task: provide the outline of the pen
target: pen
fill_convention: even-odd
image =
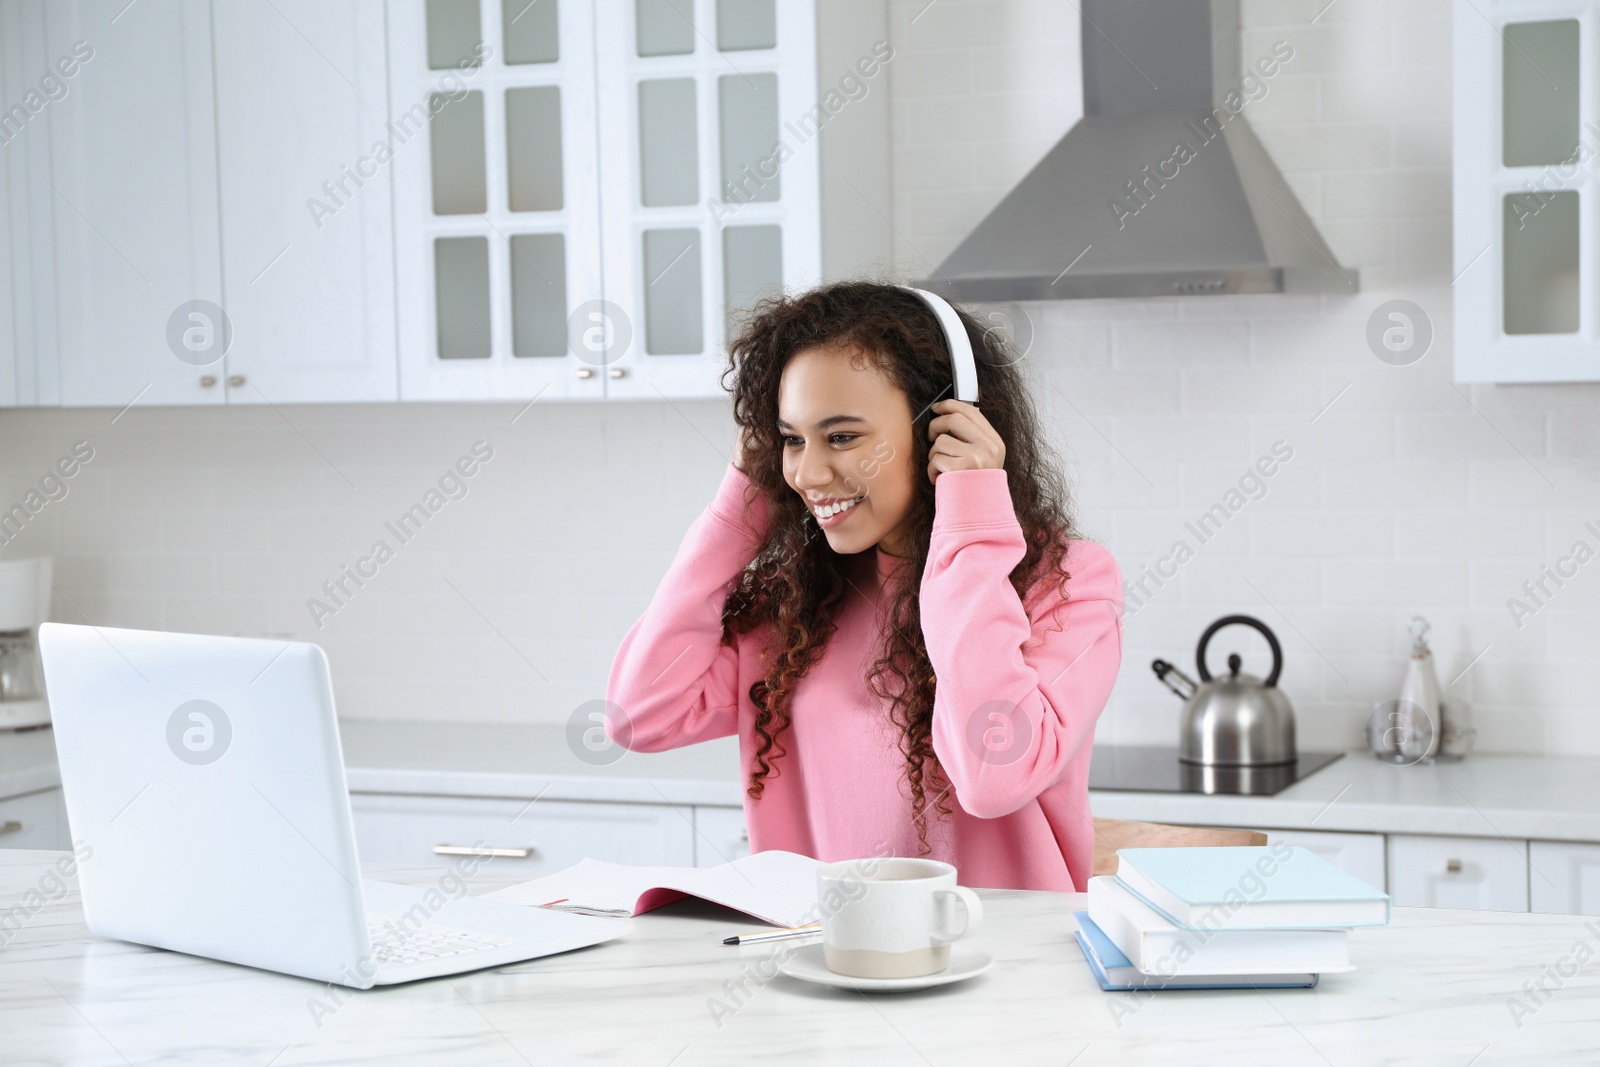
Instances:
[[[626,909],[614,909],[598,908],[568,903],[568,898],[561,898],[536,906],[573,914],[608,917],[631,917],[633,913]]]
[[[821,933],[821,923],[817,922],[794,928],[784,928],[760,933],[730,936],[723,940],[724,945],[740,945],[801,937]]]

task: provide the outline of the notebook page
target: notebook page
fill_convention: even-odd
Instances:
[[[790,852],[769,849],[711,868],[621,865],[588,858],[561,872],[485,894],[484,899],[535,906],[563,898],[570,904],[596,908],[621,909],[636,915],[689,895],[737,910],[775,926],[790,926],[812,921],[818,918],[815,873],[822,861]]]

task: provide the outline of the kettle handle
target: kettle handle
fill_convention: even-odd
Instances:
[[[1240,624],[1250,626],[1262,634],[1268,642],[1273,658],[1273,665],[1270,673],[1263,683],[1268,687],[1274,687],[1280,675],[1283,661],[1280,643],[1273,632],[1261,620],[1245,615],[1232,615],[1217,620],[1207,628],[1200,639],[1197,650],[1197,669],[1202,682],[1213,680],[1206,663],[1206,653],[1209,642],[1215,633],[1226,626]]]

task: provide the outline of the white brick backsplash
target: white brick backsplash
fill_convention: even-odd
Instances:
[[[1535,615],[1573,609],[1600,608],[1600,565],[1568,563],[1564,568],[1577,574],[1569,576],[1560,574],[1554,566],[1569,553],[1570,544],[1559,552],[1530,554],[1526,557],[1513,560],[1484,560],[1471,563],[1472,606],[1504,611],[1507,625],[1517,627],[1513,615],[1506,603],[1513,598]],[[1596,548],[1596,539],[1591,535],[1586,538],[1591,550]],[[1520,620],[1525,624],[1532,615],[1522,615]]]
[[[1401,266],[1430,266],[1449,263],[1452,246],[1451,219],[1447,216],[1434,216],[1426,218],[1396,219],[1395,262]]]
[[[1417,169],[1359,170],[1328,169],[1322,173],[1321,191],[1323,211],[1331,218],[1442,216],[1448,218],[1450,179],[1448,169],[1415,168]]]
[[[1321,599],[1328,604],[1358,604],[1391,603],[1400,609],[1424,613],[1436,606],[1460,608],[1467,605],[1469,592],[1469,566],[1466,561],[1445,561],[1422,559],[1381,559],[1329,559],[1322,563],[1323,586]]]
[[[1547,649],[1550,656],[1578,658],[1593,664],[1596,649],[1600,647],[1600,611],[1576,609],[1576,605],[1569,607],[1558,599],[1541,613],[1547,618]],[[1585,703],[1593,711],[1592,700]]]
[[[1114,329],[1114,360],[1118,367],[1167,366],[1186,368],[1211,365],[1245,364],[1249,361],[1250,341],[1250,323],[1241,321],[1181,321],[1183,322],[1137,321],[1118,323]]]
[[[1141,369],[1076,369],[1047,376],[1053,390],[1059,388],[1062,395],[1091,418],[1126,414],[1177,413],[1180,409],[1180,372],[1174,369]]]
[[[1319,20],[1314,25],[1247,27],[1242,34],[1241,57],[1246,66],[1258,57],[1271,54],[1274,44],[1280,40],[1288,42],[1294,48],[1294,56],[1282,66],[1296,74],[1336,74],[1390,67],[1393,37],[1390,26],[1383,22],[1342,24]]]
[[[1254,456],[1269,450],[1276,441],[1282,440],[1295,449],[1294,464],[1306,459],[1332,460],[1365,459],[1388,459],[1394,455],[1393,418],[1385,415],[1369,415],[1342,408],[1347,396],[1340,399],[1319,416],[1314,408],[1297,415],[1262,415],[1251,418],[1251,439]],[[1334,399],[1331,392],[1325,404]]]
[[[1571,537],[1580,536],[1583,522],[1600,520],[1600,465],[1555,461],[1540,461],[1536,469],[1520,457],[1472,462],[1470,466],[1470,499],[1473,507],[1535,509],[1570,507],[1574,502],[1592,501],[1592,513],[1575,516],[1571,521],[1562,521],[1562,516],[1552,514],[1552,537],[1558,544],[1570,544]]]
[[[1321,385],[1315,376],[1298,367],[1250,367],[1215,367],[1182,371],[1182,410],[1187,413],[1246,413],[1303,410],[1313,414],[1320,407]]]
[[[1391,513],[1402,508],[1464,508],[1468,505],[1467,472],[1463,465],[1444,462],[1401,462],[1382,464],[1335,460],[1320,463],[1322,506],[1330,511],[1376,509]]]
[[[1252,548],[1256,555],[1320,558],[1331,556],[1389,556],[1395,552],[1395,517],[1387,512],[1276,512],[1262,510],[1249,516],[1253,531]]]
[[[1252,493],[1260,494],[1257,499],[1250,499],[1241,511],[1289,508],[1317,508],[1320,504],[1320,493],[1315,465],[1296,469],[1294,458],[1282,463],[1265,450],[1262,454],[1234,462],[1188,462],[1183,465],[1182,503],[1185,508],[1198,512],[1219,502],[1232,489],[1248,499]],[[1263,455],[1276,464],[1272,475],[1263,477],[1256,465]],[[1264,490],[1254,485],[1255,479],[1265,485]]]
[[[1266,149],[1284,171],[1381,168],[1393,166],[1393,133],[1389,124],[1380,122],[1314,123],[1294,123],[1258,124],[1257,132]]]
[[[1300,320],[1265,320],[1252,322],[1252,358],[1256,364],[1288,363],[1301,366],[1325,364],[1348,364],[1365,368],[1375,360],[1364,339],[1364,323],[1348,323],[1310,315]],[[1336,387],[1328,393],[1328,400],[1337,391]]]
[[[1270,589],[1273,602],[1288,607],[1323,603],[1322,562],[1315,560],[1278,558],[1226,557],[1202,552],[1183,568],[1183,598],[1186,603],[1217,606],[1255,604],[1260,600],[1247,583],[1253,583],[1263,590]]]
[[[1397,456],[1402,459],[1431,459],[1450,454],[1462,460],[1498,460],[1526,457],[1525,467],[1530,477],[1538,478],[1539,460],[1546,455],[1546,415],[1527,412],[1491,412],[1486,409],[1472,410],[1463,398],[1459,413],[1414,412],[1396,420]]]
[[[1142,459],[1171,460],[1210,460],[1219,461],[1237,459],[1242,463],[1254,462],[1255,454],[1249,452],[1249,426],[1243,417],[1183,415],[1177,418],[1153,416],[1123,416],[1114,420],[1115,430],[1111,435],[1121,453],[1135,463]]]

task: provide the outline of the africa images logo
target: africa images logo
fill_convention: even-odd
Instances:
[[[169,748],[177,758],[186,763],[199,766],[215,763],[228,751],[232,736],[231,723],[224,710],[211,701],[196,699],[183,703],[173,711],[166,724],[166,737]]]

